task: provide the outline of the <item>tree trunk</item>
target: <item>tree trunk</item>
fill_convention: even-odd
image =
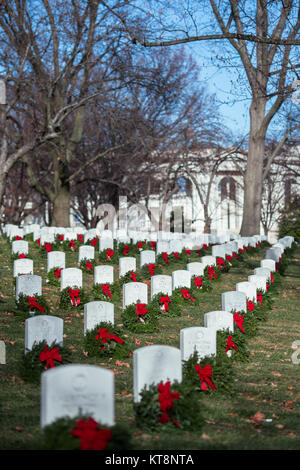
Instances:
[[[265,114],[265,98],[258,98],[253,100],[250,109],[250,125],[249,146],[247,164],[244,180],[244,190],[243,219],[240,234],[243,236],[251,236],[260,233],[261,207],[262,201],[263,177],[263,167],[264,151],[265,135],[266,131],[263,122]]]
[[[66,227],[70,227],[70,192],[68,186],[62,185],[58,190],[58,191],[53,202],[53,211],[52,226]]]

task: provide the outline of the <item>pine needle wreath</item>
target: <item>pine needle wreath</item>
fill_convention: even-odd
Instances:
[[[168,295],[161,293],[157,293],[159,294],[154,295],[149,305],[151,306],[156,313],[157,317],[160,318],[167,316],[167,317],[171,317],[180,316],[182,308],[181,307],[172,296],[166,296]],[[166,298],[169,298],[170,302],[167,301]],[[161,300],[161,299],[165,299],[166,300]]]
[[[107,322],[101,322],[92,329],[86,332],[85,339],[85,349],[88,353],[88,356],[102,358],[109,357],[107,358],[123,359],[128,358],[133,350],[134,346],[133,342],[129,339],[128,335],[125,335],[122,329]],[[101,332],[99,332],[99,329],[106,330],[110,336],[112,334],[124,342],[120,344],[113,339],[106,339],[104,334],[104,341],[98,336],[101,336]]]
[[[56,266],[57,267],[53,267],[47,274],[47,280],[49,284],[53,286],[60,287],[60,281],[61,275],[59,271],[62,269],[60,268]]]
[[[216,265],[212,265],[210,266],[206,266],[204,270],[204,278],[206,282],[220,282],[222,273]]]
[[[115,303],[116,303],[120,300],[121,296],[121,292],[120,285],[117,283],[96,283],[98,284],[93,284],[92,291],[91,293],[94,299],[104,301]],[[111,298],[108,293],[106,295],[105,290],[105,286],[103,290],[102,285],[107,286],[111,295]]]
[[[126,450],[131,449],[131,435],[127,427],[121,424],[117,424],[111,427],[98,422],[96,427],[95,421],[91,416],[81,414],[73,418],[67,417],[63,417],[56,420],[51,424],[44,427],[37,438],[37,448],[41,450],[102,450],[106,451],[117,450]],[[87,429],[86,439],[83,431],[81,439],[78,434],[82,434],[73,431],[78,427],[78,423],[83,423],[82,419],[87,425]],[[101,439],[102,433],[98,434],[97,431],[105,430],[102,437],[109,437],[109,439]],[[89,431],[89,424],[91,424],[91,430]]]
[[[214,391],[209,385],[204,393],[212,394],[217,393],[223,395],[230,395],[233,393],[234,385],[235,371],[232,360],[225,354],[219,354],[215,356],[207,356],[201,359],[200,359],[197,351],[187,360],[183,361],[183,381],[190,383],[199,391],[201,391],[201,382],[198,374],[196,370],[196,364],[203,368],[208,364],[211,366],[212,372],[211,380],[216,388]]]
[[[12,263],[16,260],[23,258],[28,258],[29,256],[28,254],[24,253],[11,253],[11,261]]]
[[[21,293],[16,301],[16,310],[13,310],[16,314],[24,319],[35,315],[46,314],[50,314],[50,309],[48,304],[44,296],[40,296],[36,294],[32,296],[28,296]],[[40,306],[44,310],[40,310],[38,307],[34,306],[32,302],[29,301],[29,298],[36,299],[34,303]]]
[[[105,249],[97,254],[97,262],[101,264],[118,264],[119,258],[119,256],[117,250],[115,250]]]
[[[195,297],[193,297],[193,293],[191,288],[183,287],[178,287],[172,291],[172,298],[174,301],[178,306],[185,306],[190,308],[194,308],[198,306],[199,305],[198,298],[199,293],[197,291]]]
[[[150,264],[143,265],[140,270],[140,274],[143,280],[150,280],[153,275],[163,274],[162,273],[162,269],[159,265],[152,263],[148,263]],[[151,273],[151,272],[153,272],[152,276]]]
[[[233,342],[238,349],[230,349],[232,352],[231,357],[232,361],[241,362],[248,362],[250,357],[250,351],[247,345],[247,339],[245,335],[239,330],[235,329],[234,334],[228,330],[217,331],[217,355],[222,354],[226,354],[226,346],[228,337],[231,337]]]
[[[40,353],[44,352],[45,346],[51,351],[55,347],[58,351],[58,355],[63,360],[59,361],[54,359],[54,367],[67,364],[72,362],[70,350],[67,348],[53,342],[51,345],[47,345],[46,341],[42,341],[34,344],[31,350],[23,354],[19,363],[19,371],[20,375],[24,381],[36,384],[40,384],[40,374],[47,370],[47,361],[40,361]]]
[[[132,241],[129,243],[125,243],[121,242],[118,244],[117,251],[119,257],[123,257],[127,256],[131,257],[135,256],[137,252],[136,251],[135,245],[133,245]]]
[[[139,271],[135,271],[131,270],[132,271],[129,271],[124,275],[119,278],[117,282],[120,288],[121,291],[122,289],[123,284],[131,282],[138,282],[142,282],[143,280],[141,273]]]
[[[179,431],[188,430],[200,430],[204,423],[202,412],[203,406],[197,388],[188,383],[173,381],[170,387],[171,393],[179,394],[179,399],[174,399],[172,403],[172,408],[167,410],[168,422],[158,422],[162,417],[163,412],[160,408],[158,384],[152,384],[142,389],[140,393],[141,399],[139,402],[133,404],[136,425],[143,430],[154,431],[171,431],[172,433],[177,430]]]
[[[210,292],[214,289],[213,288],[210,281],[202,275],[200,276],[196,276],[196,275],[191,277],[191,287],[190,291],[192,296],[196,296],[198,297],[200,293],[206,292]],[[200,287],[198,287],[199,279],[199,278],[203,280]]]
[[[157,311],[151,304],[146,304],[144,309],[147,309],[147,313],[140,318],[137,314],[137,305],[141,303],[138,299],[136,304],[129,305],[122,311],[121,316],[121,320],[125,328],[132,332],[137,333],[151,333],[155,332],[158,328],[158,324]]]
[[[71,299],[69,291],[70,287],[67,287],[61,291],[60,295],[59,308],[65,310],[70,310],[75,309],[80,310],[84,308],[84,304],[89,302],[89,298],[87,294],[85,292],[83,288],[79,288],[78,286],[75,286],[70,289],[77,291],[78,290],[79,290],[79,294],[80,302],[77,306],[78,301],[75,298],[76,305],[74,305]]]
[[[94,275],[95,261],[96,260],[92,259],[83,258],[80,263],[80,269],[84,272],[91,275]]]

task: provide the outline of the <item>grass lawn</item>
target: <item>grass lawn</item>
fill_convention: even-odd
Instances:
[[[300,248],[295,251],[293,260],[282,279],[281,288],[266,322],[261,322],[256,336],[247,340],[251,353],[249,362],[235,364],[234,392],[232,396],[223,396],[219,393],[201,394],[205,424],[198,432],[188,432],[175,428],[173,434],[160,432],[149,433],[135,426],[133,410],[133,374],[131,357],[121,363],[109,359],[101,361],[85,355],[83,340],[83,313],[75,310],[64,311],[59,309],[59,288],[46,284],[46,256],[34,242],[29,242],[29,256],[34,260],[34,273],[43,277],[43,293],[50,305],[52,314],[64,319],[64,346],[70,350],[73,363],[94,364],[113,370],[115,374],[115,414],[117,422],[126,423],[132,433],[134,449],[163,450],[239,450],[274,449],[291,450],[300,448],[300,364],[292,363],[293,342],[300,339],[300,310],[299,306]],[[40,429],[40,387],[26,383],[20,376],[18,367],[24,348],[24,321],[12,313],[15,298],[11,247],[6,240],[0,238],[1,274],[0,339],[6,343],[6,364],[0,366],[0,450],[35,449],[35,441]],[[222,276],[220,282],[213,282],[213,292],[202,293],[200,303],[194,307],[183,307],[181,316],[174,318],[167,317],[160,319],[159,330],[152,334],[135,334],[123,331],[135,339],[137,345],[161,344],[179,347],[179,332],[182,327],[203,326],[203,315],[207,312],[221,309],[221,292],[235,289],[236,283],[246,281],[264,257],[266,249],[261,249],[252,257],[246,256],[244,261]],[[78,253],[66,253],[66,267],[77,267]],[[87,293],[91,292],[93,277],[84,272],[84,288]],[[185,269],[185,265],[178,263],[163,268],[163,274],[169,274],[176,269]],[[121,300],[115,307],[115,324],[121,324]],[[117,279],[117,266],[115,274]]]

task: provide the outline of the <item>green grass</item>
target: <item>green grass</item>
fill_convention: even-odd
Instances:
[[[205,426],[198,432],[185,432],[175,429],[172,434],[144,432],[135,426],[133,411],[133,381],[132,358],[127,359],[122,366],[117,365],[114,360],[90,358],[84,354],[83,331],[83,312],[58,310],[59,288],[46,285],[46,254],[42,255],[36,243],[30,242],[30,256],[34,261],[34,273],[43,276],[43,293],[50,304],[51,314],[64,318],[64,345],[71,350],[73,363],[94,364],[113,370],[115,374],[115,414],[117,423],[126,423],[133,436],[134,449],[163,450],[187,450],[201,449],[206,450],[253,449],[300,449],[300,364],[293,364],[291,358],[293,352],[292,343],[300,338],[299,280],[300,270],[300,247],[295,251],[294,259],[283,278],[280,292],[275,298],[274,307],[269,313],[267,322],[260,323],[258,333],[254,338],[248,339],[251,354],[249,363],[235,363],[234,393],[232,397],[210,394],[202,398],[204,406]],[[2,450],[35,449],[36,438],[40,430],[40,387],[23,382],[19,374],[18,366],[24,347],[24,323],[10,311],[14,308],[14,280],[12,276],[13,264],[10,257],[10,246],[4,239],[0,239],[1,268],[0,339],[5,341],[7,363],[0,366],[0,446]],[[213,292],[202,294],[198,306],[183,308],[181,316],[160,319],[160,330],[152,334],[134,334],[123,331],[138,341],[141,347],[150,344],[163,344],[179,347],[179,333],[181,328],[192,326],[203,326],[203,314],[209,311],[221,309],[221,293],[228,290],[235,290],[236,283],[246,280],[258,265],[266,252],[262,249],[223,275],[220,282],[213,282]],[[67,253],[67,267],[77,267],[77,253]],[[176,269],[186,269],[182,263],[177,263],[163,268],[163,274],[169,274]],[[87,293],[91,293],[92,277],[84,273],[84,288]],[[121,323],[121,301],[115,305],[115,325]],[[258,412],[271,422],[262,421],[258,426],[251,418]],[[195,256],[191,261],[200,260]],[[115,274],[117,280],[117,266]]]

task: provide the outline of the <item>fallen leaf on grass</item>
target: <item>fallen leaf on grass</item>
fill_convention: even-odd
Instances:
[[[151,342],[145,341],[145,344],[148,345],[152,345],[155,343]]]
[[[283,375],[281,373],[274,371],[272,371],[272,374],[275,376],[281,377]]]
[[[113,369],[114,376],[115,375],[120,375],[124,374],[124,371],[119,371],[115,369]]]
[[[136,338],[135,339],[135,344],[136,346],[140,346],[141,345],[141,341]]]
[[[175,335],[169,335],[169,338],[173,339],[174,337],[175,339]]]
[[[129,363],[118,361],[120,360],[116,360],[115,363],[116,365],[121,367],[122,366],[126,366],[124,367],[130,368],[130,367]]]
[[[133,394],[129,393],[126,392],[128,391],[124,390],[121,392],[124,397],[128,398],[133,396]]]
[[[87,357],[88,356],[88,352],[87,351],[83,351],[84,356]]]
[[[201,438],[207,440],[211,439],[210,438],[207,434],[203,433],[202,432]]]
[[[265,415],[260,412],[256,412],[251,418],[255,425],[260,425],[265,419]]]
[[[283,429],[284,427],[285,426],[281,424],[278,424],[274,426],[279,429]]]
[[[25,428],[21,426],[16,426],[14,429],[17,431],[22,432],[20,431],[24,431]]]
[[[294,387],[292,386],[287,387],[288,390],[294,390]]]

